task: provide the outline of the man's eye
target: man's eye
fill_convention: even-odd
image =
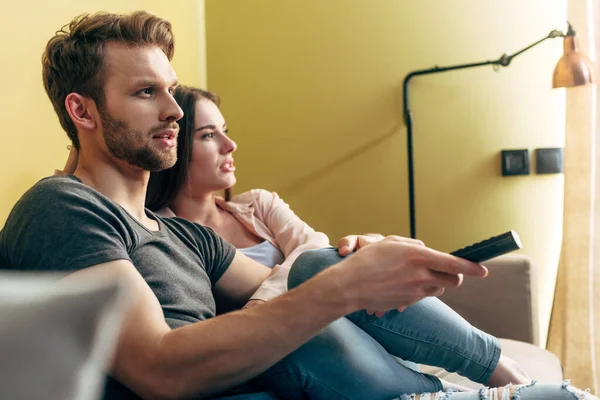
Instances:
[[[151,88],[144,88],[137,93],[141,95],[151,96],[153,93],[153,89]]]
[[[169,88],[169,95],[170,93],[173,97],[175,93],[175,91],[177,89],[173,88]]]

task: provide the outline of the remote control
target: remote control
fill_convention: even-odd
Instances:
[[[451,253],[452,255],[471,261],[479,263],[486,261],[490,259],[507,253],[522,248],[521,242],[519,236],[515,231],[512,230],[505,233],[501,234],[460,249]]]

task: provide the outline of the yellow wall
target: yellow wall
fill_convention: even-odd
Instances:
[[[62,168],[66,159],[68,139],[61,127],[43,88],[41,77],[41,55],[47,41],[58,29],[76,15],[94,11],[128,12],[140,9],[148,10],[172,22],[176,38],[176,50],[173,64],[181,81],[191,84],[202,85],[206,82],[204,48],[204,0],[178,0],[177,7],[165,5],[163,0],[130,0],[126,1],[108,0],[80,0],[76,1],[62,0],[49,1],[37,0],[28,2],[7,2],[2,4],[3,22],[0,26],[0,38],[2,46],[0,84],[0,120],[4,122],[0,134],[3,144],[0,151],[0,228],[16,200],[37,180],[52,173],[55,168]]]
[[[256,186],[278,191],[307,222],[336,240],[344,234],[374,231],[409,236],[405,131],[402,120],[401,85],[404,74],[415,69],[498,58],[503,52],[515,51],[540,38],[566,19],[566,0],[549,2],[543,0],[494,2],[474,0],[441,1],[355,0],[307,0],[294,2],[278,0],[206,0],[208,85],[223,97],[223,109],[233,137],[237,142],[238,192]],[[430,246],[447,252],[512,228],[521,234],[524,245],[523,253],[532,256],[540,270],[541,341],[545,344],[561,238],[563,175],[501,177],[499,152],[504,149],[560,146],[564,145],[565,90],[551,90],[552,70],[562,51],[561,40],[546,42],[515,59],[510,68],[495,72],[490,68],[464,70],[413,79],[411,89],[414,124],[418,237]]]
[[[491,2],[473,0],[404,2],[395,0],[306,0],[299,2],[276,0],[207,0],[207,54],[204,58],[204,1],[181,0],[168,4],[158,0],[40,1],[3,3],[4,22],[0,27],[2,62],[0,112],[4,126],[0,154],[0,226],[17,198],[33,183],[65,163],[67,139],[42,88],[40,58],[45,43],[55,30],[79,13],[101,10],[123,12],[145,8],[174,22],[177,49],[173,64],[182,83],[204,86],[206,59],[208,63],[209,87],[223,96],[226,116],[240,148],[236,156],[240,190],[261,186],[279,192],[306,221],[336,239],[345,233],[375,231],[408,235],[405,129],[401,117],[400,81],[412,69],[495,58],[503,52],[516,50],[542,36],[566,18],[566,0],[549,3],[542,0]],[[562,51],[559,41],[545,43],[516,59],[510,68],[495,73],[489,68],[456,72],[414,79],[411,89],[415,140],[418,236],[432,247],[448,251],[511,228],[519,231],[526,247],[522,252],[533,257],[540,269],[541,326],[544,337],[549,315],[561,235],[562,175],[503,178],[498,174],[500,149],[560,146],[564,143],[564,92],[550,90],[551,67]]]

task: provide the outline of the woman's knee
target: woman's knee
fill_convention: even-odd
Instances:
[[[287,394],[290,389],[303,391],[309,398],[320,399],[382,399],[387,400],[397,397],[400,393],[429,391],[434,392],[442,388],[438,378],[416,372],[399,364],[373,339],[345,318],[342,318],[333,322],[313,338],[281,361],[275,370],[267,372],[271,383],[276,380],[281,390],[277,393]],[[292,398],[286,394],[285,398]]]
[[[345,257],[339,256],[337,248],[329,247],[320,249],[305,251],[295,260],[291,268],[288,278],[288,288],[291,289],[299,285],[325,269],[343,260]]]

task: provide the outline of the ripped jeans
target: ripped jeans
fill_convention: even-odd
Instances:
[[[569,381],[565,381],[561,384],[550,384],[538,385],[534,382],[528,385],[523,385],[510,387],[494,388],[490,389],[485,387],[475,391],[465,392],[455,392],[451,390],[445,392],[427,393],[418,395],[402,395],[394,400],[480,400],[552,400],[599,399],[589,393],[578,389],[570,385]]]
[[[485,383],[497,365],[500,355],[500,346],[498,340],[472,326],[438,299],[431,296],[411,306],[402,312],[390,311],[380,318],[369,315],[364,311],[358,311],[333,322],[305,344],[244,386],[243,392],[249,388],[262,392],[223,398],[251,400],[266,399],[372,399],[377,400],[412,399],[409,394],[420,393],[433,393],[422,396],[422,400],[434,400],[450,398],[457,400],[485,399],[485,392],[441,392],[443,386],[437,377],[419,372],[405,363],[399,362],[392,355],[408,361],[441,367],[451,372],[456,372],[476,382]],[[290,272],[288,283],[290,289],[299,285],[324,269],[342,260],[334,247],[306,252],[298,257]],[[524,387],[519,393],[521,400],[540,399],[575,399],[569,391],[562,389],[560,383],[556,385],[540,385]]]

